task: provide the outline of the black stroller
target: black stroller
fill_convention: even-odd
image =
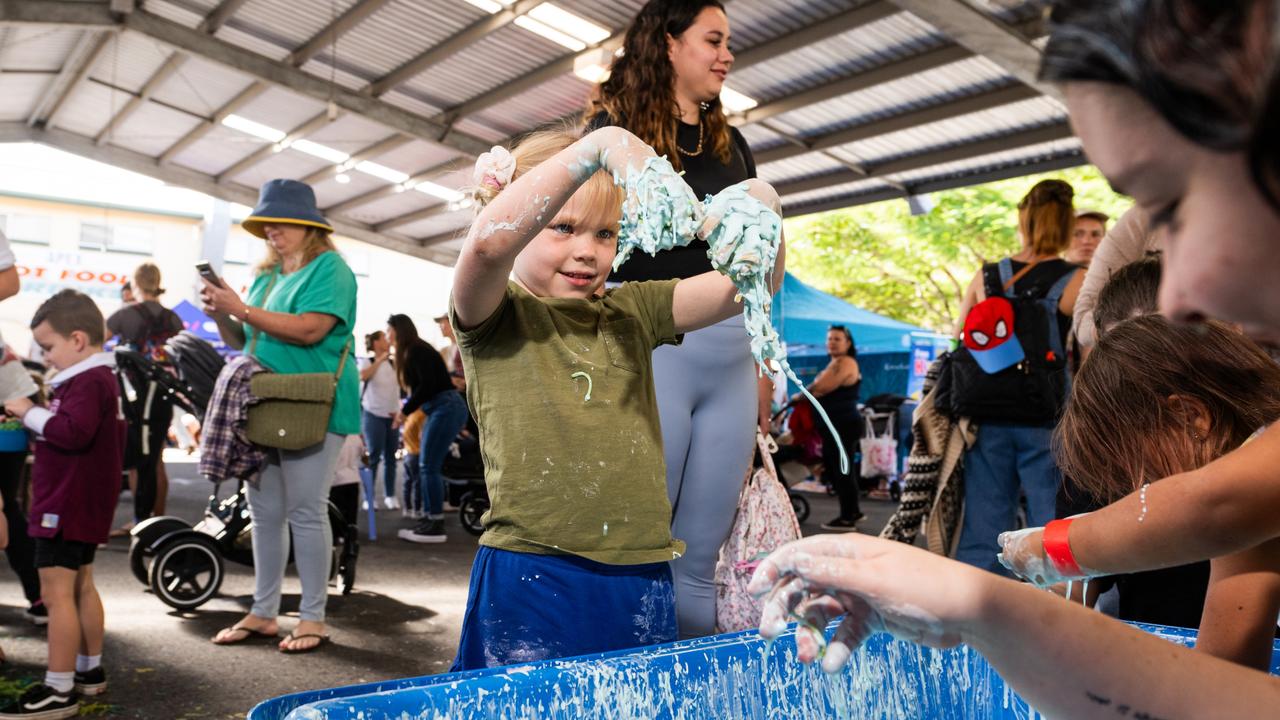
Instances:
[[[180,610],[194,610],[217,594],[224,576],[223,559],[252,567],[252,525],[245,486],[242,482],[235,493],[218,501],[216,488],[202,520],[192,527],[187,521],[171,516],[153,517],[138,524],[131,532],[130,567],[135,577],[150,588],[165,604]],[[349,594],[354,586],[359,549],[356,528],[347,524],[342,514],[333,503],[328,503],[328,513],[333,535],[333,543],[330,582],[336,581],[341,594]]]
[[[459,508],[459,517],[463,528],[473,535],[482,535],[484,528],[481,518],[491,505],[484,479],[484,468],[477,437],[474,433],[459,435],[445,459],[442,470],[446,480],[446,492],[449,502]]]
[[[223,559],[252,567],[251,521],[245,487],[242,482],[234,494],[219,501],[216,486],[202,520],[194,525],[176,516],[153,517],[137,524],[131,531],[130,565],[133,575],[168,605],[179,610],[194,610],[217,594],[224,576]],[[129,382],[134,392],[163,393],[177,406],[203,419],[220,359],[209,344],[184,331],[166,346],[177,370],[176,375],[144,355],[117,347],[115,354],[121,383]],[[333,535],[333,558],[330,581],[336,578],[339,590],[348,595],[354,584],[358,547],[356,527],[349,524],[331,501],[327,508]]]

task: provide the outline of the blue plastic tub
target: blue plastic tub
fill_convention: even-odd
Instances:
[[[472,719],[531,720],[641,718],[695,720],[715,718],[856,718],[964,720],[1028,719],[1036,716],[1027,703],[1010,690],[985,660],[969,647],[934,650],[876,635],[858,651],[846,671],[832,677],[796,661],[790,633],[768,646],[753,631],[712,637],[631,651],[352,686],[288,695],[261,703],[249,713],[248,720],[467,720]],[[1184,646],[1194,643],[1195,631],[1155,626],[1139,627]],[[1271,670],[1280,670],[1280,643]]]

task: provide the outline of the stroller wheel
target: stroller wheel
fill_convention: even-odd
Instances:
[[[474,535],[480,536],[485,529],[481,518],[490,506],[489,497],[472,492],[468,492],[461,498],[459,514],[461,523],[466,531]]]
[[[129,556],[130,569],[133,575],[138,581],[145,585],[149,585],[149,573],[147,565],[147,555],[145,545],[140,542],[138,538],[132,538]]]
[[[222,560],[212,540],[196,533],[168,542],[158,550],[150,568],[149,584],[153,592],[168,606],[181,610],[192,610],[205,603],[217,593],[223,579],[223,565]]]
[[[803,523],[808,519],[811,509],[808,500],[799,493],[792,491],[788,492],[792,508],[799,523]]]

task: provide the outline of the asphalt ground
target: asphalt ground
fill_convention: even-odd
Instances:
[[[110,683],[109,692],[82,707],[82,716],[115,718],[176,719],[242,718],[258,702],[290,692],[446,672],[455,654],[477,540],[462,529],[455,512],[445,518],[449,541],[439,545],[417,545],[396,539],[396,530],[413,524],[397,511],[377,512],[378,541],[370,542],[361,518],[361,548],[355,592],[345,597],[330,589],[327,612],[332,643],[312,654],[287,656],[277,651],[274,642],[254,641],[231,647],[215,646],[208,640],[216,631],[237,621],[250,607],[253,583],[252,568],[228,563],[220,594],[193,613],[172,611],[133,577],[128,566],[128,539],[116,539],[98,551],[95,578],[107,612],[104,663]],[[46,654],[44,631],[24,619],[25,602],[16,578],[4,567],[0,574],[0,643],[9,659],[0,669],[0,694],[43,676]],[[192,459],[170,452],[166,459],[171,480],[168,513],[194,522],[201,517],[213,486],[197,477]],[[802,527],[805,536],[823,532],[818,525],[838,514],[835,497],[806,493],[813,511]],[[895,504],[864,499],[861,532],[879,532]],[[285,580],[281,625],[286,633],[296,624],[299,586],[292,573]],[[117,525],[127,520],[133,507],[127,493],[117,508]],[[805,471],[790,464],[782,471],[796,481]]]

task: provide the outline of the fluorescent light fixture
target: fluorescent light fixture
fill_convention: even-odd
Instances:
[[[340,173],[335,176],[336,181],[341,184],[348,184],[351,179],[349,175],[345,173]]]
[[[491,14],[495,14],[501,11],[506,6],[510,5],[515,0],[502,0],[499,2],[492,0],[466,0],[464,1],[482,10]]]
[[[602,82],[609,77],[612,58],[608,50],[601,48],[595,48],[575,57],[573,71],[575,75],[589,83],[596,84]]]
[[[233,129],[273,143],[279,143],[286,137],[287,133],[256,122],[235,114],[230,114],[221,121],[223,125]]]
[[[368,161],[363,161],[355,165],[355,169],[366,174],[374,176],[392,183],[402,183],[409,179],[409,175],[386,166]]]
[[[423,181],[414,185],[413,189],[440,199],[453,203],[460,203],[466,198],[465,194],[456,190],[428,181]]]
[[[590,45],[598,43],[608,38],[612,34],[609,30],[557,6],[550,2],[546,2],[537,6],[528,13],[529,17],[549,27],[554,28]]]
[[[755,100],[726,86],[722,86],[722,90],[720,94],[720,99],[723,107],[731,113],[741,113],[756,107],[759,103]]]
[[[574,51],[580,51],[588,47],[586,43],[534,19],[526,15],[515,18],[514,24]]]
[[[349,155],[338,150],[304,139],[294,140],[290,147],[316,157],[335,163],[342,163],[348,159]]]

